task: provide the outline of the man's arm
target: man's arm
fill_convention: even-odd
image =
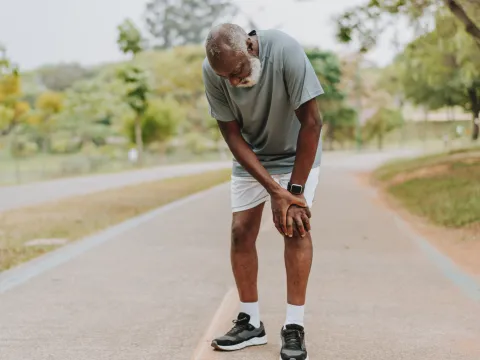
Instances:
[[[301,127],[298,135],[296,157],[292,173],[291,180],[292,183],[304,185],[308,178],[309,174],[314,162],[320,138],[322,126],[322,122],[316,99],[314,98],[301,105],[296,111],[297,117],[301,123]]]
[[[304,186],[314,162],[320,138],[322,123],[316,99],[320,95],[324,93],[323,89],[313,67],[300,43],[292,38],[286,38],[283,50],[283,75],[290,102],[301,125],[297,140],[297,146],[295,160],[290,182]]]
[[[298,197],[293,195],[274,181],[272,177],[260,162],[255,154],[242,137],[239,125],[237,121],[232,121],[226,122],[222,121],[218,121],[218,125],[223,136],[230,150],[238,162],[244,167],[246,171],[260,183],[267,191],[271,196],[271,201],[273,220],[278,231],[283,235],[290,235],[291,232],[287,230],[287,214],[288,208],[292,205],[296,205],[302,207],[306,207],[307,205],[304,198]]]
[[[265,188],[270,195],[271,195],[277,192],[282,188],[279,184],[275,182],[268,172],[260,162],[255,154],[248,145],[241,134],[240,127],[237,121],[224,122],[222,121],[217,121],[219,128],[230,150],[236,159],[245,169],[253,177]]]

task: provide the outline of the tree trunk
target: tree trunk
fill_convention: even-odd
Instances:
[[[427,133],[428,133],[427,129],[428,123],[429,109],[426,107],[424,107],[424,121],[423,126],[423,142],[424,150],[426,149],[427,145]]]
[[[477,89],[474,87],[468,89],[468,93],[470,98],[473,117],[472,139],[472,140],[476,140],[479,138],[479,134],[480,118],[480,100],[477,93]]]
[[[332,151],[334,150],[334,144],[333,146],[334,138],[334,127],[331,125],[329,125],[328,134],[329,146],[329,150]]]
[[[138,153],[138,159],[137,164],[142,166],[143,162],[143,145],[142,136],[141,121],[141,117],[142,116],[138,115],[135,119],[135,135],[136,145]]]
[[[377,138],[377,142],[378,150],[382,150],[383,148],[383,134],[381,131],[379,134],[378,132]]]
[[[480,29],[468,15],[462,6],[455,0],[444,0],[444,2],[453,14],[465,25],[465,29],[474,39],[480,48]]]

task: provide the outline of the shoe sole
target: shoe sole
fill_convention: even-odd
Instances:
[[[238,344],[227,346],[223,346],[219,345],[215,342],[212,342],[212,346],[216,349],[218,350],[229,351],[234,351],[243,349],[247,347],[254,346],[264,345],[267,344],[267,337],[266,335],[262,337],[256,337]]]

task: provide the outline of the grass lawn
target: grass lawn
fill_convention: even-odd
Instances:
[[[437,225],[452,228],[472,227],[480,225],[480,147],[473,147],[419,158],[392,162],[381,167],[374,172],[374,179],[391,195],[401,204],[414,214],[422,217]]]
[[[5,270],[56,248],[62,245],[47,245],[25,246],[29,241],[37,239],[64,239],[71,242],[145,212],[186,196],[230,180],[231,169],[222,170],[146,183],[66,199],[51,203],[7,211],[0,214],[0,271]]]

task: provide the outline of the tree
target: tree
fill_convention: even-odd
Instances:
[[[22,96],[20,75],[17,67],[13,65],[7,57],[5,48],[0,45],[0,136],[4,135],[8,135],[21,120],[24,115],[29,111],[29,107],[27,103],[21,100],[21,94]]]
[[[143,51],[145,40],[143,39],[140,31],[135,25],[131,19],[126,19],[117,27],[118,33],[117,43],[121,51],[125,54],[131,53],[134,57],[139,53]]]
[[[167,49],[176,46],[190,44],[199,44],[203,42],[211,26],[217,21],[222,18],[235,15],[238,9],[229,0],[150,0],[146,6],[145,17],[146,25],[154,43],[153,47],[157,49]]]
[[[94,78],[77,82],[65,92],[64,108],[60,116],[60,129],[64,130],[71,134],[71,137],[79,139],[79,145],[82,146],[92,141],[99,143],[104,142],[105,136],[110,135],[121,134],[125,121],[134,118],[134,114],[131,108],[125,101],[125,97],[127,89],[125,83],[116,76],[107,73],[99,75]]]
[[[381,107],[373,116],[369,118],[365,124],[364,129],[364,136],[367,141],[375,138],[377,139],[377,145],[379,150],[382,150],[384,138],[386,134],[397,128],[401,126],[403,122],[403,116],[398,110],[390,109],[386,107]]]
[[[165,99],[157,99],[149,103],[148,109],[142,117],[141,119],[142,135],[142,141],[146,146],[155,142],[163,144],[174,134],[178,126],[184,118],[184,114],[179,105],[176,101],[170,98]],[[135,122],[130,120],[127,124],[127,132],[129,137],[132,142],[135,141],[136,136],[135,129]]]
[[[76,63],[68,63],[64,64],[45,66],[35,71],[43,85],[47,87],[50,91],[62,92],[69,88],[76,82],[85,79],[91,78],[95,73],[91,70],[87,69]]]
[[[342,79],[342,74],[339,60],[336,55],[330,52],[317,49],[307,49],[306,54],[312,65],[323,87],[325,92],[320,98],[320,107],[323,119],[327,126],[327,131],[326,135],[329,142],[330,149],[334,148],[332,143],[336,140],[342,141],[353,138],[353,131],[355,127],[355,110],[345,104],[346,95],[338,88]]]
[[[38,97],[36,104],[35,112],[37,116],[32,118],[36,120],[31,121],[31,123],[38,131],[41,137],[42,147],[43,152],[46,153],[48,149],[49,139],[54,128],[57,117],[63,108],[63,95],[59,93],[49,91],[42,94]]]
[[[142,134],[141,119],[148,107],[148,103],[147,98],[150,90],[146,72],[139,67],[133,64],[128,64],[119,70],[118,75],[127,86],[126,101],[135,113],[135,125],[136,143],[138,154],[138,162],[141,166],[143,159],[143,149]],[[118,27],[119,33],[117,42],[121,51],[126,54],[132,53],[134,60],[136,55],[142,51],[142,37],[140,32],[135,26],[131,20],[127,19]]]
[[[472,139],[476,140],[479,136],[479,126],[478,121],[480,110],[480,48],[476,46],[473,39],[467,35],[450,13],[440,12],[436,16],[436,26],[435,30],[419,37],[408,45],[397,61],[404,63],[404,70],[401,77],[405,96],[416,104],[425,106],[430,109],[438,109],[443,107],[462,106],[466,111],[471,111],[473,116]]]
[[[417,30],[420,30],[420,24],[419,20],[434,14],[440,9],[447,9],[457,20],[463,27],[466,32],[480,48],[480,2],[473,0],[369,0],[363,5],[354,7],[337,16],[337,36],[340,41],[347,43],[357,40],[359,43],[361,51],[367,51],[376,44],[378,38],[384,31],[396,19],[401,16],[405,16],[415,23]]]

